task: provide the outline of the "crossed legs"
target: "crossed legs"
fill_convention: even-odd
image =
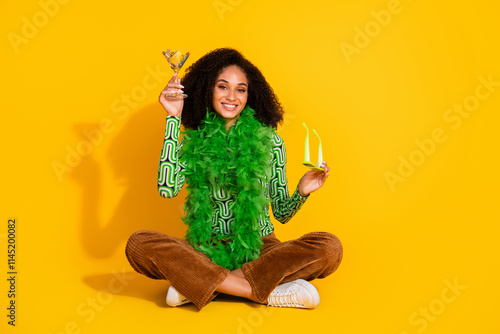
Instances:
[[[253,301],[258,302],[252,288],[250,284],[246,279],[241,268],[239,268],[229,273],[225,280],[216,288],[217,292],[223,293],[235,296],[243,297]]]
[[[159,232],[142,230],[133,234],[127,243],[126,252],[127,257],[134,270],[151,278],[168,280],[181,294],[193,302],[200,310],[220,292],[241,297],[260,303],[266,303],[267,297],[278,284],[301,278],[308,280],[325,277],[336,270],[342,258],[342,246],[334,235],[324,232],[315,232],[307,234],[298,239],[281,242],[273,234],[263,237],[264,244],[258,259],[245,264],[241,268],[231,271],[215,264],[202,253],[195,250],[184,240],[171,237]]]

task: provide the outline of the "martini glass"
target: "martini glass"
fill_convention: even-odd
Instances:
[[[169,48],[167,51],[161,51],[166,58],[170,66],[174,72],[178,75],[180,70],[190,55],[189,50],[185,53],[180,50],[171,51]],[[174,98],[179,99],[186,98],[188,94],[182,94],[173,93],[164,95],[168,98]]]

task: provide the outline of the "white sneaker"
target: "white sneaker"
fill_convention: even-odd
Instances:
[[[171,285],[170,286],[168,290],[166,298],[166,302],[169,306],[174,307],[182,305],[188,303],[192,302],[186,298],[179,293],[174,287],[175,286]]]
[[[268,306],[281,307],[285,307],[306,308],[310,309],[316,307],[320,301],[319,294],[315,287],[310,283],[302,279],[298,279],[291,282],[278,285],[273,291],[268,298]]]

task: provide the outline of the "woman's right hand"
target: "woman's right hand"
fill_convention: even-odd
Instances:
[[[182,112],[183,108],[184,100],[182,97],[178,97],[169,98],[164,95],[168,94],[175,93],[180,95],[183,94],[182,88],[185,88],[181,84],[180,79],[176,73],[169,81],[167,85],[161,93],[159,97],[159,101],[160,103],[166,111],[169,116],[181,117]]]

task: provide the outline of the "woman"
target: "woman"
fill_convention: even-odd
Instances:
[[[292,241],[282,242],[276,238],[269,214],[269,201],[275,218],[282,223],[287,223],[301,207],[311,193],[322,187],[329,174],[329,166],[323,161],[324,171],[307,171],[300,181],[293,195],[289,196],[285,169],[286,155],[283,139],[273,131],[283,119],[283,110],[275,94],[258,69],[234,49],[225,48],[211,51],[193,64],[186,72],[183,82],[175,75],[160,94],[159,101],[167,113],[165,138],[158,173],[158,188],[162,197],[175,197],[186,182],[187,186],[184,221],[188,226],[185,240],[171,237],[155,231],[138,231],[131,236],[126,247],[127,258],[136,271],[151,278],[168,280],[171,284],[167,294],[167,304],[175,307],[192,301],[200,310],[219,293],[243,297],[258,303],[282,307],[313,308],[319,304],[319,294],[309,280],[326,277],[336,270],[342,259],[342,247],[337,237],[325,232],[312,232]],[[179,94],[188,93],[188,99],[167,98],[166,94]],[[181,122],[186,130],[184,138],[178,143]]]

